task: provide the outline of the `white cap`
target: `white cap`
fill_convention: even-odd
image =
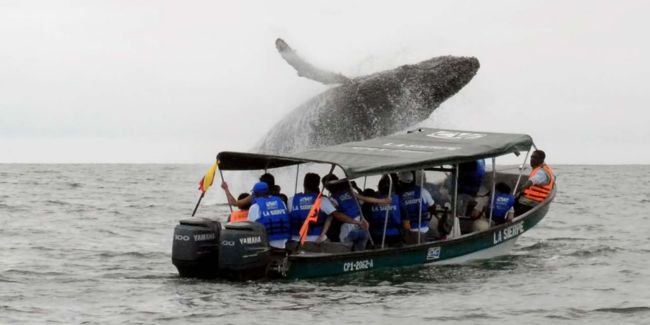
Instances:
[[[399,172],[398,177],[399,181],[405,183],[409,183],[413,182],[413,173],[410,171],[402,171],[404,172]]]

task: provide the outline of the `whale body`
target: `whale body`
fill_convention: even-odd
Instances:
[[[394,69],[354,78],[348,77],[316,68],[302,59],[283,40],[278,39],[275,44],[283,58],[298,71],[299,75],[327,84],[336,85],[304,103],[289,113],[271,129],[256,147],[254,151],[270,154],[287,154],[315,148],[392,134],[403,130],[429,117],[438,106],[461,89],[474,77],[480,66],[478,59],[471,57],[441,56],[410,65],[404,65]]]

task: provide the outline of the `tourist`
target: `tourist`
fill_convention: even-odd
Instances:
[[[511,189],[506,183],[500,182],[495,185],[495,190],[494,199],[490,207],[492,212],[491,217],[492,222],[497,225],[502,224],[506,222],[510,222],[514,215],[514,209],[515,197],[511,193]]]
[[[371,236],[376,243],[381,243],[384,237],[386,245],[394,245],[402,242],[401,227],[402,229],[401,212],[402,209],[400,205],[399,196],[394,190],[391,190],[389,175],[383,175],[378,184],[378,191],[373,196],[380,199],[387,198],[391,191],[391,205],[371,203],[365,203],[364,206],[368,206],[368,210],[370,229]],[[385,230],[385,238],[384,235],[384,228]],[[388,217],[386,214],[388,211]]]
[[[264,182],[257,182],[252,189],[253,196],[252,203],[248,213],[248,221],[261,223],[265,227],[270,246],[277,248],[284,249],[287,241],[290,237],[290,229],[289,218],[286,206],[282,200],[278,196],[271,195],[268,184]]]
[[[530,157],[530,165],[533,168],[526,183],[523,185],[518,194],[518,199],[515,205],[515,215],[520,215],[528,211],[547,198],[553,189],[555,182],[555,176],[550,166],[545,163],[545,153],[541,150],[535,150]]]
[[[363,217],[360,207],[359,200],[370,203],[383,204],[390,204],[390,198],[380,199],[363,196],[352,191],[347,180],[343,180],[337,181],[339,178],[332,174],[329,174],[323,177],[322,182],[325,187],[330,193],[330,197],[321,201],[321,211],[327,215],[332,217],[341,223],[339,237],[340,241],[345,244],[350,246],[355,251],[364,250],[369,239],[368,232],[369,225]]]
[[[250,207],[250,203],[242,207],[237,210],[232,211],[229,217],[228,222],[236,222],[247,221],[248,217],[248,211]],[[250,196],[250,194],[248,193],[242,193],[238,196],[238,200],[242,200]]]
[[[414,174],[411,170],[398,173],[399,186],[400,190],[399,197],[401,208],[404,213],[402,216],[402,224],[405,231],[404,239],[406,243],[412,244],[441,237],[438,231],[438,224],[437,219],[429,217],[435,213],[435,203],[429,192],[421,186],[416,185],[414,178]]]
[[[299,232],[312,207],[316,200],[320,192],[320,175],[313,173],[308,173],[304,175],[303,186],[304,192],[298,193],[295,196],[291,198],[289,208],[290,227],[292,239],[296,241],[300,240]],[[323,213],[319,213],[317,223],[309,223],[309,229],[306,240],[311,241],[319,241],[319,236],[321,241],[325,240],[326,236],[323,231],[323,227],[327,219],[327,215]],[[324,235],[321,238],[321,233]]]

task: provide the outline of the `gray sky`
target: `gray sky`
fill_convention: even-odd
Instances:
[[[249,150],[277,120],[303,102],[327,88],[317,83],[300,77],[277,54],[273,41],[281,36],[304,57],[322,67],[354,77],[447,54],[479,57],[482,66],[475,78],[461,92],[442,105],[423,125],[489,131],[530,133],[552,163],[650,163],[650,116],[649,112],[650,44],[648,40],[650,1],[417,1],[379,3],[375,1],[256,1],[252,2],[176,1],[0,1],[0,162],[212,162],[218,150]]]

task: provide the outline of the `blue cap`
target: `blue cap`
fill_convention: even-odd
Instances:
[[[254,186],[252,190],[253,193],[257,193],[270,190],[269,189],[268,184],[264,182],[257,182]]]

